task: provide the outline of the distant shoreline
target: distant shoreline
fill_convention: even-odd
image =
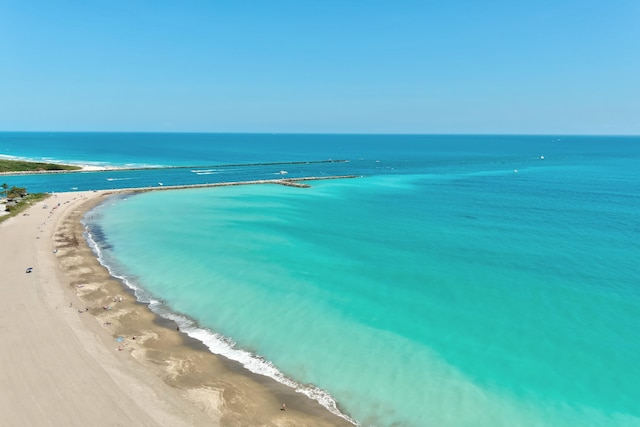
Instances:
[[[333,163],[348,163],[350,160],[340,159],[337,160],[329,159],[327,160],[297,161],[284,162],[242,163],[206,165],[149,166],[128,167],[126,166],[102,166],[65,164],[51,163],[49,162],[45,164],[64,166],[76,166],[80,169],[33,170],[11,171],[0,172],[0,176],[54,174],[80,173],[95,172],[124,171],[158,170],[181,169],[195,169],[218,168],[241,167],[276,166],[312,164]],[[41,163],[32,161],[24,161],[28,163]]]

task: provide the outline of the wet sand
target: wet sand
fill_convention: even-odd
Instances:
[[[250,373],[238,363],[212,354],[203,344],[177,331],[174,323],[156,316],[100,265],[85,241],[80,220],[84,212],[103,200],[110,192],[78,192],[58,194],[34,205],[24,215],[9,219],[0,225],[0,284],[0,333],[4,343],[0,352],[0,410],[7,425],[88,425],[101,426],[124,425],[174,426],[199,425],[245,426],[252,425],[277,426],[317,426],[352,425],[309,398],[267,377]],[[26,267],[33,267],[33,273],[25,273]],[[287,411],[280,410],[285,402]]]

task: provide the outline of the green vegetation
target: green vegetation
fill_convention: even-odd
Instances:
[[[3,189],[0,191],[0,195],[9,199],[13,199],[27,196],[28,192],[27,192],[26,188],[24,188],[13,186],[11,188],[4,182],[0,187]]]
[[[4,198],[6,194],[10,199],[16,197],[20,198],[16,205],[12,206],[6,208],[10,213],[0,216],[0,222],[12,217],[18,215],[28,208],[32,204],[45,199],[49,197],[50,195],[46,193],[42,193],[28,194],[25,188],[14,187],[8,188],[7,184],[3,184],[0,192],[0,196]],[[0,205],[0,209],[4,210],[5,208],[5,204]]]
[[[62,171],[79,170],[82,168],[78,166],[63,165],[59,164],[36,162],[32,162],[16,160],[10,160],[0,159],[0,172],[11,172],[55,171]]]

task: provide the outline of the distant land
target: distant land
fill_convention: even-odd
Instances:
[[[18,160],[10,160],[0,159],[0,173],[33,171],[58,171],[65,170],[69,171],[74,170],[80,170],[83,169],[79,166],[64,165],[53,163],[33,162]]]

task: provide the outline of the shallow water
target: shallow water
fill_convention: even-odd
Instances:
[[[417,137],[313,136],[306,160],[344,156],[351,162],[340,166],[365,176],[361,179],[315,182],[310,190],[276,186],[255,186],[148,193],[113,199],[92,213],[91,229],[105,262],[166,315],[180,315],[185,329],[198,336],[216,350],[313,394],[330,406],[330,395],[343,411],[365,425],[508,426],[640,425],[640,370],[637,366],[640,284],[639,160],[640,140],[631,138],[473,137]],[[252,136],[227,160],[230,164],[253,149],[252,159],[276,160],[278,151],[294,145]],[[299,160],[305,144],[289,160]],[[306,172],[322,172],[317,164]]]

